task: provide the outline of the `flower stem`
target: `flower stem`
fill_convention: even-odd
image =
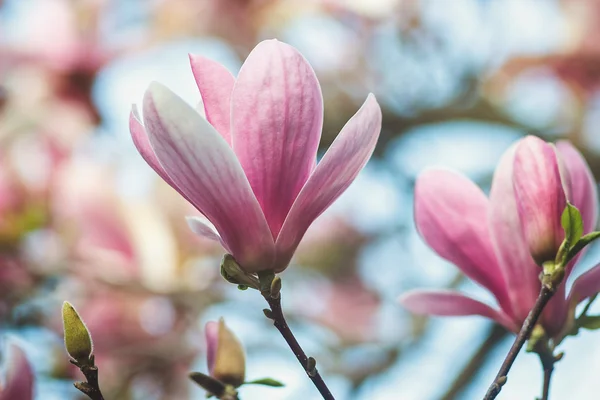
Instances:
[[[274,325],[279,331],[313,383],[321,395],[326,400],[335,400],[329,389],[314,365],[314,359],[309,359],[303,350],[290,329],[285,319],[281,305],[281,296],[275,298],[264,292],[263,295],[270,307],[271,313],[267,316],[274,321]]]
[[[523,346],[530,336],[544,308],[555,292],[555,286],[551,284],[542,284],[542,287],[535,303],[524,322],[515,340],[494,380],[483,399],[486,400],[494,400],[500,392],[507,379],[507,375],[511,368],[518,354]]]
[[[76,382],[74,385],[76,388],[86,395],[92,400],[104,400],[104,398],[99,387],[98,378],[98,368],[94,364],[94,357],[93,354],[90,358],[90,364],[81,364],[74,360],[70,360],[70,362],[78,367],[81,371],[85,377],[87,382]]]

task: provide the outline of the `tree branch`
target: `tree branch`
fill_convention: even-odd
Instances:
[[[99,387],[98,376],[98,369],[94,363],[94,358],[93,354],[90,358],[90,363],[85,365],[79,363],[75,360],[71,359],[70,362],[78,367],[81,371],[85,377],[87,382],[75,382],[74,385],[76,388],[86,395],[92,400],[104,400],[104,398]]]
[[[543,284],[534,306],[525,320],[517,337],[514,342],[493,382],[490,386],[483,400],[493,400],[500,392],[502,387],[506,382],[508,373],[521,349],[530,336],[544,308],[555,292],[554,285],[550,284]]]
[[[298,360],[321,395],[326,400],[335,400],[329,389],[319,373],[316,369],[314,359],[307,356],[294,336],[287,323],[284,316],[281,305],[281,298],[279,294],[275,299],[267,293],[262,293],[270,307],[270,313],[266,313],[268,318],[274,320],[274,325],[279,331]]]

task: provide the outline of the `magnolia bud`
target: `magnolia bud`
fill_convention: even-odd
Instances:
[[[70,303],[65,301],[63,304],[62,312],[64,332],[65,347],[70,357],[82,365],[89,364],[93,349],[92,338],[86,326],[75,309]]]
[[[205,329],[207,344],[209,375],[225,384],[239,387],[244,383],[245,377],[245,353],[242,345],[235,335],[227,328],[222,318],[217,322],[208,322]]]

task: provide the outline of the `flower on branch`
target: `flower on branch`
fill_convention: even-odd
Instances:
[[[531,135],[514,144],[503,156],[495,172],[489,197],[471,181],[458,173],[439,169],[428,170],[418,178],[415,191],[415,219],[418,231],[429,246],[445,259],[455,264],[468,277],[490,291],[497,300],[497,308],[455,291],[417,290],[402,295],[400,302],[412,312],[437,315],[481,315],[495,320],[513,332],[517,332],[534,304],[540,290],[540,265],[554,262],[565,239],[565,231],[561,223],[568,223],[569,211],[562,217],[568,202],[579,210],[583,227],[575,227],[574,238],[589,233],[596,227],[598,193],[592,174],[583,157],[569,142],[562,141],[553,146]],[[571,322],[573,308],[582,301],[600,291],[600,265],[593,268],[576,279],[568,296],[564,283],[582,254],[579,250],[561,269],[562,283],[555,289],[556,293],[546,307],[539,321],[547,336],[559,338]]]
[[[189,218],[188,222],[195,233],[220,242],[246,272],[253,273],[263,271],[281,272],[287,267],[295,250],[311,223],[340,196],[353,181],[371,156],[379,136],[381,125],[381,110],[373,95],[369,95],[361,108],[347,123],[317,166],[316,157],[323,121],[323,102],[320,86],[310,65],[296,49],[275,39],[259,43],[248,57],[236,78],[222,65],[200,56],[190,55],[192,70],[202,98],[202,104],[195,110],[164,86],[154,82],[146,92],[143,105],[143,124],[134,106],[130,118],[130,129],[135,145],[148,164],[168,183],[199,210],[207,219]]]

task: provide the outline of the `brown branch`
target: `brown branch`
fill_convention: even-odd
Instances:
[[[267,293],[262,293],[270,307],[270,313],[266,313],[268,317],[274,321],[274,325],[279,331],[311,380],[321,395],[326,400],[335,400],[332,394],[316,368],[314,363],[314,359],[309,359],[298,342],[288,325],[285,319],[281,305],[281,295],[274,298]]]
[[[76,388],[86,395],[92,400],[104,400],[104,398],[99,387],[98,376],[98,369],[94,363],[94,357],[93,354],[90,358],[89,363],[81,364],[75,360],[71,359],[70,362],[78,367],[81,371],[85,377],[87,382],[75,382],[74,385]]]
[[[483,400],[493,400],[500,392],[502,387],[506,382],[508,373],[521,349],[530,336],[544,308],[555,292],[553,284],[542,284],[541,290],[532,310],[529,313],[523,324],[519,333],[516,338],[492,384],[490,386]]]

